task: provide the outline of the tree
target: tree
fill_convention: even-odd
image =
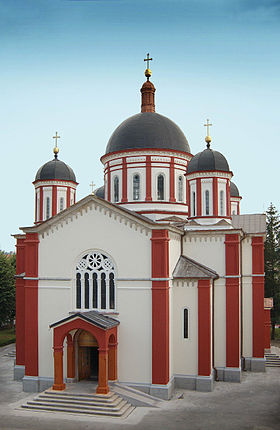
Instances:
[[[11,324],[14,319],[15,315],[15,283],[14,279],[15,271],[15,254],[7,254],[0,250],[0,327],[6,325]]]
[[[266,229],[265,256],[265,296],[273,298],[274,305],[271,311],[272,339],[275,337],[275,325],[280,319],[280,219],[279,214],[274,205],[271,203],[266,213]]]

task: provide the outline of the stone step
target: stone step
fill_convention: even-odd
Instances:
[[[23,408],[33,410],[41,411],[60,412],[65,412],[81,414],[98,415],[114,417],[121,417],[126,418],[135,408],[126,402],[121,409],[117,410],[98,410],[91,408],[87,410],[83,409],[71,408],[67,408],[58,406],[40,405],[34,404],[36,405],[22,405]]]
[[[80,394],[69,394],[48,393],[44,392],[44,393],[37,396],[43,399],[64,400],[64,399],[68,401],[81,401],[99,403],[106,403],[110,404],[114,402],[118,397],[116,394],[114,394],[108,398],[100,398],[99,396],[91,395],[85,395],[81,396]]]
[[[95,400],[97,399],[92,400],[82,399],[77,397],[75,398],[71,397],[67,398],[62,398],[53,396],[39,395],[36,399],[36,401],[44,402],[48,402],[50,404],[60,404],[81,405],[92,406],[90,407],[103,405],[107,407],[117,406],[122,400],[121,397],[115,396],[114,396],[110,402],[105,402],[101,400]]]
[[[127,402],[121,398],[117,405],[87,405],[80,403],[82,404],[74,404],[71,402],[67,403],[59,402],[40,401],[39,399],[35,399],[31,401],[27,401],[26,405],[31,406],[29,405],[34,406],[38,405],[41,406],[58,407],[62,407],[65,409],[70,409],[74,408],[78,410],[82,410],[89,411],[87,410],[102,411],[119,411]]]
[[[45,394],[50,395],[66,396],[67,397],[76,396],[84,398],[93,398],[100,399],[104,400],[109,399],[115,395],[115,393],[111,391],[107,394],[96,394],[92,393],[92,394],[67,391],[61,391],[50,389],[44,391]]]

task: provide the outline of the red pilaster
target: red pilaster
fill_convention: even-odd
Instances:
[[[109,163],[108,161],[107,177],[107,200],[110,201],[111,201],[111,173]]]
[[[40,187],[40,212],[39,221],[43,221],[43,187]]]
[[[169,277],[169,241],[168,230],[163,229],[161,230],[153,230],[151,239],[152,243],[152,278],[164,278],[166,279],[152,281],[152,384],[167,384],[169,381],[169,282],[167,278]]]
[[[174,161],[174,157],[171,157],[170,170],[170,191],[169,189],[170,195],[170,199],[169,197],[170,202],[174,202],[176,201],[175,196],[175,176]]]
[[[211,294],[210,296],[211,289],[211,285],[210,280],[199,280],[198,283],[198,375],[203,376],[210,376],[212,367],[211,362]]]
[[[218,216],[218,181],[216,177],[214,177],[213,180],[213,216]]]
[[[225,247],[226,281],[226,367],[240,367],[240,351],[239,328],[239,253],[239,234],[225,234]]]
[[[25,305],[24,286],[24,282],[25,282],[23,278],[16,278],[15,286],[16,288],[16,365],[24,365],[25,359],[25,352],[24,354],[25,346]],[[17,248],[16,259],[16,274],[18,275],[22,274],[25,270],[25,249],[24,238],[19,238],[21,239],[17,239],[17,243],[16,248]]]
[[[191,216],[191,208],[190,191],[190,185],[188,180],[187,179],[186,186],[186,202],[188,206],[188,216]]]
[[[231,181],[227,180],[226,187],[226,196],[227,212],[227,216],[231,217],[231,212],[230,195],[230,182]]]
[[[264,309],[264,348],[266,349],[270,349],[271,347],[271,309]]]
[[[252,290],[253,312],[253,357],[260,358],[264,358],[264,245],[262,237],[252,237],[252,271],[253,277],[252,282]],[[260,276],[253,276],[258,274]]]
[[[151,157],[152,156],[148,155],[146,157],[146,196],[145,200],[148,201],[152,201],[151,186]]]
[[[52,187],[52,216],[56,215],[57,213],[57,187],[58,186],[54,185]]]
[[[122,194],[122,198],[121,202],[127,202],[127,166],[126,157],[123,157],[122,160]]]
[[[54,347],[54,381],[53,390],[57,390],[59,391],[64,390],[66,386],[65,385],[63,377],[63,346],[59,347]]]
[[[196,186],[197,202],[197,216],[201,216],[202,212],[201,205],[201,180],[199,177],[196,181]]]
[[[25,320],[25,375],[38,376],[38,279],[36,279],[38,276],[38,246],[39,242],[37,233],[27,233],[25,241]]]
[[[70,207],[70,203],[71,199],[70,197],[71,189],[70,187],[67,187],[67,191],[66,206],[67,208]]]

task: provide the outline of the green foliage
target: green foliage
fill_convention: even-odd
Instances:
[[[267,226],[266,230],[265,255],[265,296],[273,298],[274,305],[271,311],[272,333],[272,340],[275,336],[275,324],[280,321],[280,219],[279,214],[274,205],[271,203],[266,213]]]
[[[15,329],[13,328],[9,329],[4,329],[0,330],[0,346],[8,345],[8,344],[16,342],[15,341],[16,337],[15,333]]]
[[[15,272],[15,258],[16,258],[14,254],[7,254],[0,250],[0,327],[7,325],[12,324],[15,317],[15,282],[14,278]]]

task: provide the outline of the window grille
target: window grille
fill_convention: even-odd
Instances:
[[[157,200],[164,200],[164,177],[161,173],[157,178]]]
[[[183,201],[183,177],[181,176],[179,176],[178,181],[178,201]]]
[[[93,251],[83,256],[83,257],[76,267],[76,309],[89,309],[110,310],[115,309],[115,272],[113,263],[108,256],[97,251]]]
[[[115,203],[119,201],[119,179],[116,175],[114,179],[114,201]]]
[[[50,197],[47,197],[46,200],[46,219],[49,219],[50,217]]]
[[[64,209],[64,199],[62,196],[60,199],[60,211],[63,211]]]
[[[189,336],[189,315],[188,315],[189,313],[187,308],[184,308],[183,321],[183,329],[184,337],[186,340]]]
[[[137,174],[133,176],[133,200],[140,200],[140,176]]]
[[[192,192],[192,216],[196,216],[196,193],[194,192]]]
[[[205,193],[205,214],[208,215],[209,215],[209,190],[206,190]]]
[[[220,215],[223,216],[224,216],[224,192],[222,189],[220,192]]]

